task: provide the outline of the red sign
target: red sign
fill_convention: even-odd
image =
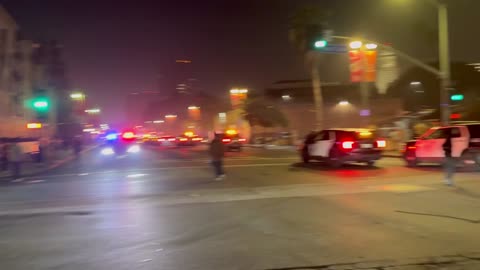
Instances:
[[[350,77],[352,82],[361,82],[363,78],[363,55],[362,51],[358,50],[351,50],[350,52],[349,50],[350,66]]]
[[[350,76],[352,82],[374,82],[376,79],[376,67],[377,51],[371,51],[351,50],[349,51],[350,65]]]

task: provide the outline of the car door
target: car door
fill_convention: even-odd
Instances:
[[[465,149],[467,149],[469,144],[469,137],[467,128],[463,126],[459,127],[452,127],[451,129],[452,141],[452,156],[455,157],[460,157]]]
[[[427,160],[435,160],[444,158],[445,156],[442,145],[445,141],[446,135],[446,128],[436,128],[428,133],[417,142],[416,147],[416,156],[421,159]]]
[[[333,135],[331,131],[327,130],[318,133],[314,140],[314,143],[309,146],[309,152],[311,156],[324,158],[328,157],[329,151],[333,143],[334,139],[331,135]]]

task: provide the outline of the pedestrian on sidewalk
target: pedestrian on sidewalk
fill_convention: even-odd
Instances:
[[[21,176],[21,163],[23,159],[23,152],[18,142],[14,142],[12,146],[10,148],[10,152],[9,159],[12,166],[12,176],[14,180],[19,179]]]
[[[224,150],[224,146],[221,140],[221,138],[220,134],[215,133],[214,139],[212,141],[210,145],[210,149],[209,149],[211,160],[212,166],[213,166],[216,178],[215,179],[216,181],[220,181],[224,179],[225,175],[223,167]]]
[[[442,147],[445,154],[444,168],[445,172],[445,178],[444,180],[446,185],[450,186],[454,186],[453,176],[455,172],[456,168],[456,158],[452,156],[452,138],[457,134],[452,134],[452,129],[445,129],[445,141]]]
[[[1,146],[0,152],[1,168],[2,171],[6,171],[8,168],[9,159],[8,161],[9,150],[8,145],[9,144],[5,143]]]

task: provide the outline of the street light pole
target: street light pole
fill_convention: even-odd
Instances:
[[[322,130],[323,126],[323,101],[319,69],[318,52],[311,52],[311,66],[312,86],[313,90],[315,115],[316,120],[315,125],[317,131]]]
[[[448,21],[448,15],[447,8],[446,4],[441,2],[437,2],[438,14],[439,48],[439,62],[441,74],[440,80],[441,80],[440,86],[441,88],[440,99],[440,103],[441,117],[442,125],[448,125],[450,121],[450,112],[448,92],[450,81],[450,65],[449,44]]]

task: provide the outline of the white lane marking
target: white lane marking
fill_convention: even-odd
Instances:
[[[137,174],[130,174],[125,177],[130,178],[137,178],[149,175],[147,174],[143,174],[139,173]]]
[[[114,171],[110,170],[108,171],[90,172],[89,175],[98,175],[116,173],[116,174],[121,173],[128,173],[144,171],[167,171],[171,170],[194,169],[210,169],[211,166],[200,165],[198,166],[184,166],[172,167],[150,168],[143,168],[128,170],[120,170]],[[288,166],[292,163],[261,163],[259,164],[239,164],[225,165],[224,168],[232,168],[253,167],[277,167]],[[72,174],[57,174],[42,176],[45,178],[54,178],[65,177],[78,176],[78,174]],[[32,179],[31,177],[26,179]]]
[[[0,211],[0,216],[6,215],[39,214],[64,212],[87,211],[103,212],[106,211],[123,211],[127,209],[133,210],[148,206],[159,207],[163,206],[178,205],[197,203],[216,203],[244,201],[263,199],[288,198],[311,197],[331,196],[349,194],[392,192],[391,190],[386,190],[375,185],[363,185],[353,189],[340,185],[308,184],[303,185],[271,186],[252,188],[218,189],[198,190],[197,195],[192,197],[190,193],[180,192],[167,196],[155,196],[143,201],[127,206],[121,203],[114,202],[107,204],[100,205],[95,203],[84,205],[52,207],[20,209],[15,209],[9,206],[7,210]],[[433,187],[418,186],[418,188],[410,189],[409,192],[417,192],[435,190]],[[134,202],[136,199],[130,199]]]

